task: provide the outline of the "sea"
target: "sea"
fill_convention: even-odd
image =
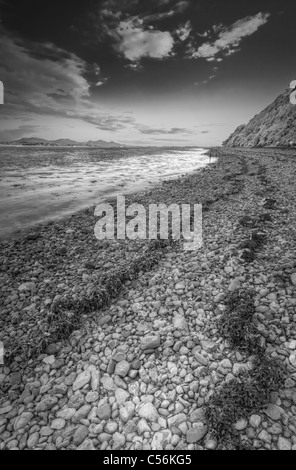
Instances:
[[[23,229],[33,227],[37,224],[55,220],[96,204],[102,203],[111,197],[144,191],[152,188],[166,180],[171,180],[192,172],[209,164],[209,156],[206,155],[207,149],[197,147],[193,148],[126,148],[102,149],[85,147],[0,146],[0,239],[6,239]]]

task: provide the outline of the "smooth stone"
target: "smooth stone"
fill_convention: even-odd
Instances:
[[[49,396],[44,399],[36,406],[36,410],[38,413],[41,412],[49,411],[52,408],[58,403],[58,399],[55,397],[53,397]]]
[[[86,370],[81,373],[78,376],[73,384],[73,391],[76,391],[82,388],[87,384],[89,383],[91,378],[91,374],[89,370]]]
[[[152,403],[147,403],[140,407],[140,408],[138,413],[139,417],[147,420],[152,422],[156,422],[157,421],[159,417],[158,413],[156,409],[153,405]]]
[[[207,431],[207,426],[206,426],[202,423],[198,423],[188,430],[186,437],[187,444],[188,443],[196,443],[200,441],[206,435]]]
[[[76,450],[88,450],[86,451],[92,450],[96,450],[93,443],[91,439],[85,439]]]
[[[154,336],[147,336],[142,339],[141,344],[141,349],[144,351],[158,348],[160,345],[160,336],[156,335]]]
[[[126,377],[130,369],[130,364],[126,361],[125,360],[116,364],[115,371],[114,370],[115,375],[117,375],[122,378]]]
[[[111,415],[111,408],[109,404],[102,404],[104,405],[100,405],[97,409],[97,414],[98,418],[102,420],[106,420],[110,419]]]

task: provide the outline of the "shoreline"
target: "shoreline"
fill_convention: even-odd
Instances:
[[[214,449],[238,444],[233,442],[225,443],[211,433],[211,424],[205,411],[216,389],[237,379],[241,370],[252,370],[251,358],[241,350],[236,352],[222,337],[217,322],[225,310],[229,293],[242,289],[254,291],[255,322],[262,338],[267,356],[283,363],[286,371],[285,383],[280,390],[275,390],[267,405],[267,411],[257,409],[248,416],[241,416],[233,423],[240,443],[250,445],[256,449],[296,448],[294,413],[296,401],[296,328],[294,322],[296,280],[291,280],[296,270],[295,240],[293,234],[296,218],[294,176],[296,172],[295,151],[251,149],[211,149],[218,161],[195,173],[163,184],[155,190],[134,195],[126,199],[146,205],[153,202],[173,203],[204,203],[204,247],[197,253],[187,253],[174,246],[166,246],[159,254],[158,264],[149,270],[139,271],[135,277],[120,286],[121,292],[101,309],[83,312],[83,324],[69,334],[67,340],[47,344],[43,355],[28,361],[18,355],[20,343],[24,346],[46,332],[46,319],[52,304],[66,297],[88,299],[106,272],[118,274],[121,268],[128,270],[147,249],[147,242],[100,242],[92,240],[91,229],[94,225],[89,209],[67,219],[44,227],[36,240],[18,240],[2,245],[2,283],[6,300],[2,306],[0,339],[16,353],[10,365],[0,369],[0,383],[4,394],[0,394],[0,448],[31,447],[59,449],[94,448],[104,449],[183,450]],[[251,233],[260,229],[268,236],[264,246],[243,248]],[[25,426],[13,431],[9,426],[25,418],[24,413],[31,414]],[[34,425],[36,430],[22,440],[23,428],[27,433]],[[84,438],[78,438],[78,429]],[[265,222],[259,218],[265,214]]]
[[[87,198],[85,195],[86,191],[83,192],[84,197],[81,203],[75,203],[72,208],[66,207],[72,204],[74,200],[65,198],[61,195],[59,206],[52,205],[51,215],[44,215],[44,210],[42,213],[42,206],[40,203],[40,208],[35,215],[36,221],[30,221],[27,226],[20,228],[12,228],[16,221],[10,220],[11,228],[6,233],[0,234],[0,243],[4,243],[12,238],[16,239],[27,235],[31,232],[35,232],[42,231],[47,225],[51,225],[59,222],[79,215],[94,209],[98,203],[107,203],[116,199],[117,195],[123,195],[128,198],[136,199],[138,194],[143,194],[156,189],[167,182],[170,183],[192,173],[193,174],[208,165],[202,162],[198,168],[178,175],[173,173],[165,176],[166,179],[157,179],[160,177],[152,176],[150,181],[143,173],[142,178],[144,183],[129,183],[122,194],[122,185],[118,183],[117,188],[112,190],[106,188],[102,194],[92,195]],[[206,149],[196,148],[196,150],[203,150],[203,155],[207,156],[209,150]],[[21,225],[24,216],[19,218],[17,224]],[[95,200],[96,197],[99,201],[91,203],[91,200]],[[41,200],[45,196],[40,194]],[[129,184],[133,185],[129,188]],[[111,192],[111,196],[107,194]],[[7,202],[11,202],[8,198]],[[5,226],[5,218],[3,224]],[[45,219],[40,221],[41,218]]]

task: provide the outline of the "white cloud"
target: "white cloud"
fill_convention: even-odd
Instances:
[[[177,34],[179,38],[182,42],[188,39],[192,30],[191,24],[189,20],[186,24],[178,29],[177,28],[176,34]]]
[[[121,41],[117,45],[118,50],[128,59],[132,61],[137,61],[144,57],[160,59],[164,58],[170,55],[174,45],[174,40],[172,36],[169,32],[158,31],[153,29],[145,30],[144,29],[141,21],[130,19],[120,23],[117,29],[117,33]]]
[[[5,115],[7,122],[27,122],[32,118],[49,116],[62,118],[77,119],[93,125],[100,129],[114,131],[135,125],[133,119],[129,117],[107,113],[93,100],[91,85],[102,86],[108,79],[100,77],[100,67],[94,63],[94,75],[97,79],[93,84],[89,83],[85,77],[85,72],[90,70],[90,65],[77,56],[55,46],[49,43],[41,44],[30,42],[24,42],[18,37],[9,36],[0,28],[2,35],[0,46],[0,53],[2,60],[0,66],[0,76],[5,88]]]
[[[250,36],[256,32],[260,27],[267,23],[270,13],[262,13],[260,12],[256,15],[247,17],[239,20],[227,28],[222,28],[220,24],[219,26],[213,30],[220,31],[217,39],[213,43],[208,42],[199,47],[192,55],[193,58],[204,58],[211,62],[218,54],[231,55],[237,51],[243,38]]]

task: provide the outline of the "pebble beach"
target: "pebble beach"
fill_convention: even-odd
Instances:
[[[38,226],[0,244],[0,340],[4,344],[5,361],[0,367],[0,450],[210,450],[241,449],[296,450],[296,186],[296,150],[266,149],[217,149],[209,150],[215,163],[145,192],[129,195],[126,202],[147,205],[153,203],[203,204],[203,246],[199,251],[187,252],[182,249],[182,242],[165,244],[154,249],[149,241],[113,240],[98,241],[92,234],[96,220],[93,207],[54,222]],[[256,341],[256,351],[233,340],[232,332],[226,334],[221,324],[228,312],[231,298],[243,300],[246,292],[251,299],[250,330]],[[255,374],[260,383],[260,393],[251,404],[250,394],[236,402],[235,390],[246,380],[253,384]],[[215,409],[219,413],[219,397],[226,393],[238,407],[215,427]],[[270,381],[256,374],[264,362],[273,372],[273,364],[277,364],[279,379]],[[98,296],[98,290],[106,294],[97,309],[90,300]],[[55,326],[59,315],[63,315],[63,328]],[[113,291],[111,280],[119,279]]]

